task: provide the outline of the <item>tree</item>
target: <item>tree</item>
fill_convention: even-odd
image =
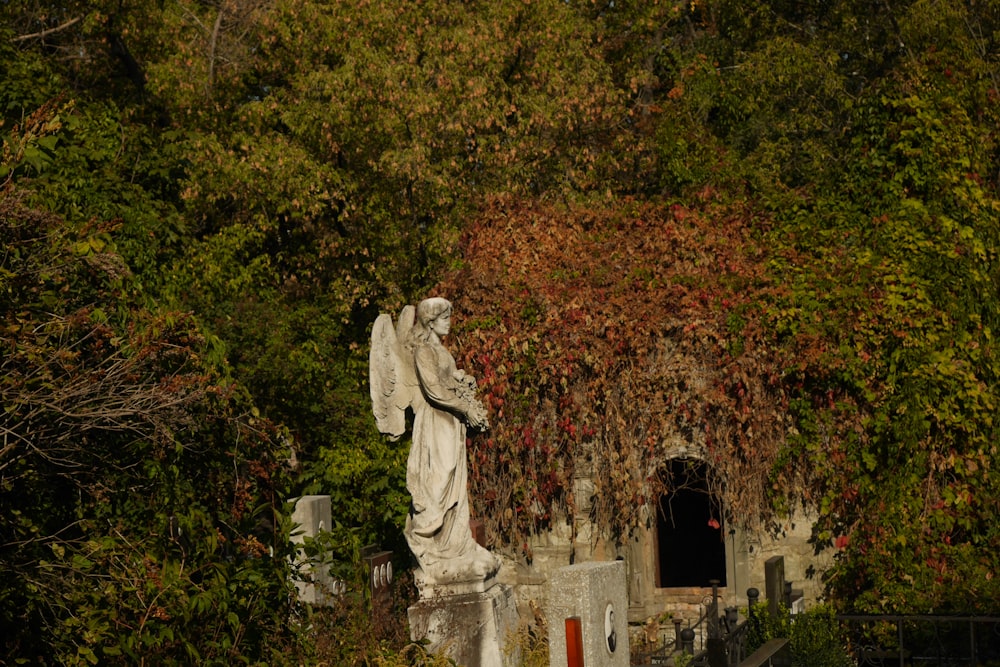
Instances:
[[[298,651],[295,626],[289,624],[293,597],[285,500],[289,491],[280,430],[260,417],[243,389],[206,361],[206,342],[191,317],[182,313],[146,310],[140,288],[114,247],[114,223],[67,224],[55,215],[26,205],[26,193],[14,189],[20,159],[56,125],[52,107],[43,107],[5,140],[3,166],[8,181],[0,192],[0,343],[2,347],[0,489],[4,511],[0,524],[0,561],[7,575],[0,594],[4,654],[39,664],[127,664],[156,655],[158,661],[230,664],[237,660],[279,662]]]
[[[979,175],[988,171],[995,144],[987,125],[973,120],[989,88],[962,100],[949,82],[949,55],[932,51],[924,62],[911,61],[899,88],[884,92],[882,100],[864,109],[853,164],[846,179],[847,197],[858,209],[836,205],[829,216],[844,236],[837,253],[856,243],[854,264],[869,284],[866,312],[838,337],[842,348],[858,350],[863,357],[844,374],[859,379],[866,389],[858,399],[866,428],[860,438],[848,440],[835,457],[848,456],[827,473],[820,536],[850,535],[845,555],[830,574],[834,590],[846,598],[849,591],[867,591],[853,600],[864,609],[949,609],[976,611],[993,609],[992,559],[985,556],[995,548],[997,480],[988,463],[994,451],[997,363],[993,334],[999,322],[996,300],[998,239],[996,229],[1000,207],[996,186]]]

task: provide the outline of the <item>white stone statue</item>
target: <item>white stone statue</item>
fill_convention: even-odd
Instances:
[[[414,577],[423,597],[459,584],[480,584],[495,575],[499,568],[499,559],[475,542],[469,526],[468,471],[466,448],[466,425],[479,429],[488,429],[487,411],[475,395],[476,380],[457,368],[454,359],[440,342],[450,329],[452,305],[444,298],[430,298],[421,302],[415,310],[409,305],[401,313],[398,328],[394,329],[390,315],[380,315],[373,326],[370,359],[370,375],[373,410],[380,431],[396,439],[406,430],[406,408],[412,408],[414,416],[412,442],[407,464],[407,484],[412,500],[404,534],[420,566]]]

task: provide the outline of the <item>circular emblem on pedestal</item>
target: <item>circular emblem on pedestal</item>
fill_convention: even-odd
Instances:
[[[615,627],[615,613],[613,604],[608,603],[605,610],[604,619],[604,625],[606,641],[606,647],[611,654],[615,653],[617,642]]]

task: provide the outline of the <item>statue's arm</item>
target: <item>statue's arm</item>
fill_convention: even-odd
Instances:
[[[488,412],[482,403],[475,395],[475,380],[470,376],[460,377],[454,366],[454,362],[445,350],[427,345],[417,349],[414,357],[416,372],[425,396],[430,404],[462,416],[469,425],[480,430],[485,430],[489,428]],[[440,355],[445,355],[448,359],[443,359]]]
[[[449,375],[442,375],[437,351],[430,344],[417,347],[414,353],[415,366],[420,385],[427,400],[437,407],[444,408],[463,415],[467,413],[470,406],[469,401],[460,397],[457,390],[458,384],[456,380]]]

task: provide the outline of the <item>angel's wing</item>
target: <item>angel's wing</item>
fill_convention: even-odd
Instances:
[[[399,406],[401,394],[406,392],[400,376],[402,362],[400,358],[398,341],[391,316],[383,313],[377,318],[372,330],[370,356],[370,389],[373,411],[379,431],[396,439],[405,431],[405,406]]]
[[[420,391],[412,357],[404,352],[402,345],[414,323],[416,310],[412,305],[408,305],[401,312],[398,325],[394,330],[391,315],[383,314],[377,318],[372,331],[370,357],[370,388],[374,414],[379,431],[389,435],[394,441],[406,431],[405,410],[410,407],[416,392]]]
[[[401,312],[396,330],[396,334],[398,343],[397,350],[399,354],[400,363],[398,367],[398,381],[402,382],[405,391],[398,392],[397,399],[397,405],[403,409],[410,406],[414,393],[420,391],[412,354],[407,354],[403,349],[403,343],[406,339],[415,321],[416,308],[408,304]]]

